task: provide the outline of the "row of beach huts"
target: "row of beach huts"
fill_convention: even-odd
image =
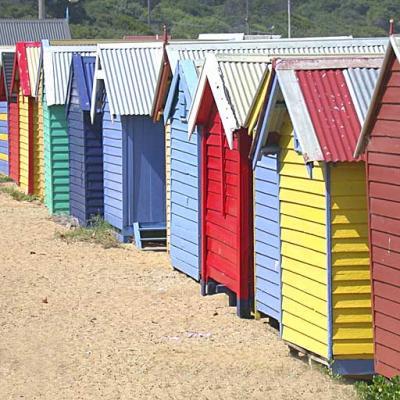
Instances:
[[[24,192],[41,198],[51,214],[68,213],[85,226],[98,214],[114,227],[121,242],[134,242],[138,249],[166,245],[173,267],[199,282],[203,296],[225,292],[240,317],[267,317],[275,323],[283,340],[291,347],[329,366],[336,374],[360,376],[376,373],[391,377],[400,373],[400,37],[357,39],[350,37],[254,40],[140,41],[100,42],[60,40],[18,41],[13,48],[1,48],[0,107],[0,172],[10,176]]]

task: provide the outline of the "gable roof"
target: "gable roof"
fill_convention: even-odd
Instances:
[[[172,107],[174,102],[175,95],[179,87],[180,80],[183,84],[184,90],[184,94],[186,98],[186,103],[190,105],[195,94],[196,89],[199,77],[198,75],[198,71],[194,62],[190,60],[183,60],[178,62],[169,91],[166,102],[164,110],[164,122],[166,123],[172,111]]]
[[[39,64],[41,49],[41,42],[18,42],[16,46],[13,68],[11,85],[11,89],[15,94],[15,90],[20,90],[16,87],[16,83],[18,82],[24,96],[29,96],[36,97],[36,88],[39,77]]]
[[[168,89],[171,79],[172,71],[174,71],[179,60],[204,60],[208,54],[212,53],[216,54],[243,55],[263,55],[272,57],[293,56],[307,56],[312,57],[324,55],[383,55],[387,45],[388,38],[359,38],[355,39],[351,37],[323,37],[318,38],[275,39],[265,40],[210,41],[171,42],[166,47],[167,56],[158,76],[157,82],[157,86],[152,104],[152,118],[157,119],[164,105],[168,93]]]
[[[36,41],[40,41],[44,39],[54,40],[59,39],[70,39],[71,37],[68,21],[64,19],[46,19],[42,20],[16,19],[0,19],[0,45],[14,45],[18,42]]]
[[[392,59],[395,58],[400,62],[400,35],[391,35],[380,72],[377,81],[370,104],[368,108],[364,123],[358,139],[356,148],[354,153],[354,157],[358,157],[365,152],[368,142],[375,120],[382,94],[383,96],[384,81],[390,69],[390,64]]]
[[[1,58],[0,63],[1,61],[0,92],[0,98],[3,100],[8,100],[9,96],[9,93],[11,89],[11,85],[13,69],[14,59],[15,53],[12,51],[5,51],[1,53]]]
[[[72,63],[72,67],[71,65],[72,72],[70,75],[69,89],[70,87],[71,89],[72,79],[75,78],[77,83],[80,106],[83,111],[90,111],[91,97],[93,85],[94,72],[95,66],[95,62],[96,58],[93,56],[83,56],[79,54],[73,54]],[[69,93],[67,97],[67,102],[71,101]]]
[[[196,91],[188,116],[188,130],[190,135],[194,130],[202,104],[203,97],[207,84],[209,84],[217,107],[220,114],[229,146],[232,147],[233,143],[233,132],[241,128],[245,128],[249,113],[257,93],[265,77],[269,72],[269,59],[263,56],[255,56],[239,57],[209,54],[206,59],[201,73]]]
[[[53,46],[47,41],[42,41],[43,55],[42,61],[44,76],[44,81],[46,89],[46,101],[48,106],[57,105],[66,105],[68,86],[70,76],[72,59],[73,54],[79,54],[83,56],[95,56],[96,47],[92,45],[67,45]]]
[[[365,103],[369,103],[377,79],[378,69],[382,62],[382,58],[352,58],[332,59],[327,58],[310,60],[281,60],[276,63],[276,74],[277,84],[269,97],[275,98],[279,90],[285,103],[305,161],[325,161],[329,162],[346,161],[355,161],[353,155],[359,131],[364,120]],[[262,131],[258,133],[257,140],[264,143],[271,129],[271,121],[274,105],[269,104],[269,109],[265,113],[261,126]],[[258,158],[261,147],[259,142],[255,156]]]
[[[157,75],[161,67],[163,50],[163,43],[159,42],[146,42],[139,43],[99,44],[97,47],[97,56],[96,61],[94,83],[92,94],[93,100],[97,97],[97,93],[103,81],[108,100],[111,115],[150,115],[151,109],[151,102],[154,96],[156,84]],[[92,101],[91,112],[92,118],[94,118],[96,102]]]

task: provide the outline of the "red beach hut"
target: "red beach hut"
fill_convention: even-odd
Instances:
[[[268,72],[268,64],[265,58],[215,56],[211,54],[206,59],[188,118],[189,132],[193,132],[195,125],[201,126],[201,259],[201,282],[203,294],[212,294],[222,292],[229,293],[232,305],[236,303],[238,317],[250,317],[254,287],[253,268],[252,187],[252,170],[249,158],[249,153],[252,139],[246,128],[252,103],[263,80]]]
[[[380,73],[373,97],[358,143],[355,155],[357,157],[366,151],[367,157],[367,176],[369,219],[369,230],[371,254],[375,361],[375,371],[380,374],[389,377],[400,375],[400,61],[400,36],[392,35],[390,41]]]

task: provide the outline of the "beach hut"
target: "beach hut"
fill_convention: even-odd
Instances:
[[[191,64],[202,65],[205,56],[210,53],[247,55],[256,54],[274,55],[283,54],[313,55],[346,54],[384,54],[385,45],[385,39],[378,39],[318,38],[313,40],[305,38],[294,40],[251,40],[231,42],[197,42],[171,43],[166,46],[166,54],[158,77],[156,90],[152,107],[152,116],[157,122],[163,114],[165,126],[166,172],[167,245],[171,253],[171,260],[173,267],[188,274],[195,279],[199,279],[200,271],[200,260],[198,256],[199,250],[193,246],[198,242],[194,233],[199,231],[200,217],[198,204],[199,198],[199,180],[196,181],[195,176],[201,176],[194,170],[199,168],[200,160],[199,143],[194,135],[191,140],[184,136],[175,136],[186,129],[187,118],[179,116],[178,97],[185,101],[187,110],[191,107],[190,90],[181,90],[187,86],[184,68],[190,75],[190,79],[197,81],[199,77],[189,72],[194,70]],[[253,119],[249,124],[251,132],[255,126],[265,95],[265,85],[254,105]],[[183,178],[181,160],[189,164],[192,178],[188,181]],[[175,184],[175,190],[171,187],[172,175],[181,177]],[[183,236],[189,226],[191,230],[191,234]],[[185,68],[177,65],[185,62]],[[171,211],[175,203],[175,212]],[[197,156],[197,163],[193,164]],[[172,224],[173,219],[177,222]],[[170,70],[175,71],[173,75]]]
[[[332,368],[335,373],[347,375],[373,374],[372,324],[365,177],[364,161],[353,157],[356,142],[377,77],[382,58],[358,58],[338,59],[281,60],[277,62],[266,107],[257,137],[254,162],[255,170],[256,271],[257,287],[256,303],[263,303],[267,308],[266,313],[277,318],[281,325],[281,336],[291,347],[310,354]]]
[[[373,304],[375,372],[390,378],[400,374],[400,221],[400,193],[399,189],[400,141],[400,36],[392,35],[380,73],[371,104],[357,146],[355,158],[366,152],[369,220],[369,236],[370,240]]]
[[[45,188],[44,202],[51,214],[60,213],[69,213],[70,209],[69,153],[69,145],[66,112],[67,93],[73,53],[85,56],[95,56],[96,46],[82,44],[76,45],[63,42],[59,45],[42,41],[43,53],[43,114],[44,136],[44,154]]]
[[[9,176],[9,124],[8,117],[9,115],[8,104],[10,81],[12,76],[12,72],[14,56],[14,52],[10,51],[1,51],[1,56],[0,63],[1,67],[0,74],[0,173]]]
[[[212,294],[225,291],[230,295],[231,303],[236,302],[238,316],[243,317],[250,317],[253,294],[253,258],[252,211],[252,171],[248,156],[251,144],[251,137],[247,129],[252,103],[265,77],[269,73],[267,57],[237,57],[209,54],[206,59],[199,80],[188,117],[188,131],[192,134],[197,124],[201,126],[201,186],[201,282],[203,294]]]
[[[95,63],[95,57],[85,57],[74,53],[72,60],[72,67],[67,98],[67,119],[69,142],[69,169],[70,191],[70,214],[78,220],[80,224],[86,226],[96,215],[103,217],[103,160],[102,137],[102,113],[96,113],[93,125],[90,119],[90,105]]]
[[[37,110],[34,96],[36,89],[39,68],[40,48],[40,42],[20,42],[16,44],[16,49],[13,68],[13,72],[11,85],[12,91],[11,95],[18,96],[19,116],[19,183],[22,190],[29,194],[34,194],[34,164],[37,163],[40,153],[36,151],[40,140],[37,136]]]
[[[99,109],[103,111],[104,202],[104,219],[118,230],[120,239],[126,242],[133,236],[136,246],[141,248],[151,243],[164,244],[166,239],[165,228],[165,165],[164,132],[162,123],[153,123],[151,116],[151,101],[154,95],[157,74],[161,66],[163,43],[103,44],[98,45],[93,96],[91,107],[92,120]]]

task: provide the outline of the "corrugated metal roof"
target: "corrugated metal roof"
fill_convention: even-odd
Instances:
[[[208,83],[210,87],[217,107],[221,117],[222,122],[229,146],[231,147],[233,142],[233,132],[245,126],[246,121],[257,93],[265,77],[268,73],[268,58],[263,56],[261,57],[238,57],[209,54],[206,58],[199,80],[188,117],[188,130],[191,135],[197,122],[197,118],[202,105],[203,94]]]
[[[350,68],[343,71],[343,72],[355,106],[359,120],[363,124],[365,120],[368,109],[379,74],[379,69],[375,68]]]
[[[229,57],[217,56],[218,64],[221,76],[225,86],[230,103],[237,121],[238,126],[243,127],[247,118],[249,112],[260,84],[268,70],[268,60],[260,61],[252,60],[251,57],[245,58],[238,60]]]
[[[158,42],[152,43],[139,43],[98,45],[97,62],[96,67],[100,72],[96,75],[96,79],[104,79],[105,87],[110,107],[110,112],[115,115],[150,115],[152,102],[156,86],[158,74],[162,64],[163,44]]]
[[[96,56],[96,47],[91,45],[71,46],[50,46],[47,41],[43,41],[43,61],[44,81],[46,88],[46,99],[48,106],[57,105],[64,105],[67,99],[66,99],[71,68],[72,58],[73,54],[79,54],[83,56]]]
[[[288,56],[319,56],[324,55],[328,56],[341,55],[383,55],[388,42],[388,38],[363,38],[355,39],[351,37],[322,37],[320,38],[307,38],[283,39],[228,41],[216,42],[209,41],[207,42],[196,41],[179,43],[173,42],[168,44],[166,50],[168,57],[168,62],[161,70],[158,76],[156,93],[153,99],[152,114],[153,118],[157,118],[164,104],[168,91],[165,87],[168,83],[168,79],[163,79],[166,67],[174,71],[179,60],[204,60],[207,54],[212,53],[236,55],[266,55],[271,57]]]
[[[355,157],[358,157],[365,152],[369,136],[374,125],[378,108],[380,103],[380,97],[382,94],[382,86],[386,77],[390,70],[391,64],[393,57],[397,57],[397,59],[400,63],[400,35],[391,35],[382,66],[376,84],[372,97],[365,119],[357,144],[354,154]]]
[[[20,84],[11,89],[18,91],[20,85],[23,95],[28,96],[35,96],[35,91],[39,75],[39,63],[41,48],[41,42],[20,42],[16,44],[16,51],[13,69],[12,86],[17,82]]]
[[[245,54],[253,55],[284,56],[292,55],[297,56],[345,55],[343,54],[354,55],[362,54],[365,55],[383,55],[388,43],[388,38],[358,38],[360,39],[337,37],[339,38],[331,38],[309,38],[287,39],[275,39],[259,41],[248,41],[208,42],[198,43],[194,42],[190,43],[172,43],[167,46],[167,53],[173,71],[178,60],[183,59],[204,59],[208,53],[220,53],[236,55]]]
[[[342,70],[333,70],[298,71],[296,73],[308,111],[310,115],[325,161],[349,161],[353,160],[353,154],[361,127],[351,95],[346,83]]]
[[[281,89],[296,133],[306,161],[326,160],[330,162],[355,160],[353,154],[364,117],[363,113],[370,100],[377,69],[382,65],[382,58],[372,57],[352,57],[348,58],[328,58],[296,60],[292,59],[277,61],[275,66]]]
[[[44,39],[55,40],[70,39],[71,37],[68,21],[64,19],[51,19],[39,20],[17,19],[0,19],[0,45],[14,45],[18,42],[36,41],[40,41]]]

